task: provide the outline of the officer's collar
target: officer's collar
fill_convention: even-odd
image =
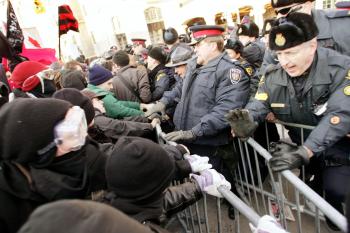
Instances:
[[[312,83],[316,85],[329,84],[332,82],[330,75],[325,75],[330,73],[328,69],[329,69],[328,61],[327,57],[321,56],[322,52],[324,55],[324,51],[321,51],[326,49],[322,48],[317,48],[316,54],[317,58],[317,63],[315,69],[315,73],[313,76],[314,78]],[[316,78],[318,77],[323,77],[321,78]]]

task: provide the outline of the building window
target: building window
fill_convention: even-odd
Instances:
[[[335,8],[335,4],[336,0],[323,0],[323,9]]]

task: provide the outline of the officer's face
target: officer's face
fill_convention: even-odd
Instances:
[[[195,45],[195,49],[194,50],[197,56],[197,64],[201,65],[205,65],[209,60],[213,51],[213,42],[208,42],[205,40],[203,40],[201,41]]]
[[[276,51],[277,56],[280,63],[283,69],[292,77],[296,77],[301,75],[310,67],[314,57],[315,51],[315,46],[311,45],[310,41],[300,45],[287,49],[279,51]],[[316,45],[318,44],[315,41]]]
[[[182,65],[175,67],[175,73],[177,74],[182,78],[184,78],[186,71],[186,65]]]

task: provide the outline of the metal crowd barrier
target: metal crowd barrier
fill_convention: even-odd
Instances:
[[[323,215],[327,216],[341,231],[346,232],[347,226],[345,217],[334,208],[301,180],[291,171],[284,171],[280,173],[274,174],[267,163],[271,156],[268,152],[251,137],[245,142],[238,141],[238,145],[240,154],[240,163],[234,171],[235,185],[238,196],[230,191],[225,187],[220,187],[218,190],[224,197],[235,209],[235,220],[225,220],[225,215],[222,206],[222,200],[204,195],[204,198],[180,213],[170,220],[168,226],[175,221],[179,222],[184,232],[250,232],[248,226],[242,226],[243,223],[251,222],[256,227],[261,215],[271,215],[275,217],[288,232],[324,232],[320,224],[325,224]],[[156,130],[158,142],[161,144],[165,143],[172,144],[173,142],[165,141],[163,132],[158,124]],[[259,162],[259,158],[264,160],[267,166],[268,174],[266,178],[261,176]],[[313,129],[309,126],[305,126],[289,124],[289,126],[298,126],[301,130],[302,140],[303,138],[303,129]],[[316,206],[314,210],[306,207],[306,201],[312,202]],[[313,230],[308,229],[312,226],[306,226],[305,222],[310,223],[312,220],[314,224]],[[227,227],[227,222],[234,226]]]

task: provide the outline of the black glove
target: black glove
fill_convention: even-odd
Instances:
[[[251,136],[252,136],[254,132],[258,126],[257,122],[255,122],[249,114],[248,110],[244,109],[233,109],[235,110],[230,110],[228,114],[225,115],[225,116],[231,127],[235,135],[236,136],[242,140],[246,140]]]
[[[293,169],[298,168],[303,165],[307,165],[309,162],[309,157],[308,152],[304,146],[299,146],[292,144],[290,144],[286,142],[281,141],[276,143],[271,143],[270,148],[270,152],[273,158],[270,159],[269,162],[271,169],[275,172],[277,172],[285,170],[289,170]]]
[[[179,130],[181,131],[176,131],[169,133],[164,136],[166,140],[171,141],[180,141],[178,140],[185,141],[191,141],[195,139],[196,137],[191,130],[185,131]]]

